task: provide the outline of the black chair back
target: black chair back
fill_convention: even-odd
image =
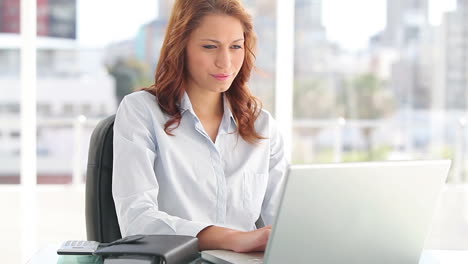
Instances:
[[[115,209],[115,206],[112,195],[112,179],[113,157],[113,129],[115,114],[101,121],[94,130],[90,142],[87,169],[85,206],[86,220],[87,240],[102,242],[104,243],[113,241],[121,238],[121,235]]]

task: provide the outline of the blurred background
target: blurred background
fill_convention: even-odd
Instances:
[[[468,129],[468,0],[295,0],[294,29],[294,65],[292,143],[292,163],[316,163],[385,160],[430,159],[451,159],[453,163],[427,245],[432,248],[449,249],[468,249],[468,178],[467,163]],[[0,248],[5,250],[7,263],[25,263],[35,251],[46,245],[72,239],[86,239],[84,216],[84,184],[90,135],[99,120],[114,114],[122,97],[152,82],[173,0],[37,0],[37,173],[37,185],[26,192],[22,189],[20,173],[21,127],[20,58],[21,52],[20,17],[20,0],[0,0],[0,207],[2,211]],[[275,115],[276,89],[277,54],[283,52],[277,48],[277,2],[272,0],[243,0],[253,16],[258,39],[257,69],[250,82],[250,88],[263,102],[265,108]]]

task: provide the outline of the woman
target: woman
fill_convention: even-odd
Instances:
[[[259,103],[249,91],[247,84],[255,60],[254,51],[256,39],[252,26],[252,20],[238,0],[176,0],[168,26],[156,72],[155,85],[125,97],[118,109],[114,127],[114,156],[113,195],[122,236],[137,234],[168,234],[198,236],[200,250],[211,249],[225,249],[239,252],[264,251],[278,206],[286,168],[281,137],[270,114],[262,109]],[[268,225],[256,230],[255,223],[260,217]]]

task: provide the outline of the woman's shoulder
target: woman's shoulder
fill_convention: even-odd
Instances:
[[[124,97],[123,102],[130,104],[140,105],[143,104],[157,104],[157,99],[154,95],[147,91],[141,90],[129,94]]]
[[[255,123],[256,130],[260,132],[260,131],[264,132],[268,131],[267,133],[269,134],[269,132],[273,127],[273,130],[276,126],[276,123],[273,117],[268,110],[262,108],[260,111]]]
[[[159,112],[161,110],[157,101],[157,97],[152,94],[148,91],[140,90],[127,95],[124,97],[119,107],[123,107],[127,108],[130,107],[137,110],[142,111],[148,111],[152,112],[155,111]]]
[[[161,109],[158,103],[156,96],[146,91],[142,90],[131,93],[125,96],[120,104],[118,109],[117,114],[130,113],[143,119],[148,120],[156,118],[157,120],[162,119],[161,123],[167,119]]]
[[[267,110],[263,108],[261,108],[259,114],[259,115],[257,119],[258,120],[262,122],[273,122],[275,121],[274,118],[271,113]]]

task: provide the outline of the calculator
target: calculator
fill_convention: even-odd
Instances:
[[[96,251],[100,244],[101,243],[94,241],[71,240],[70,240],[65,242],[61,245],[61,247],[57,250],[57,254],[62,255],[91,255]]]

